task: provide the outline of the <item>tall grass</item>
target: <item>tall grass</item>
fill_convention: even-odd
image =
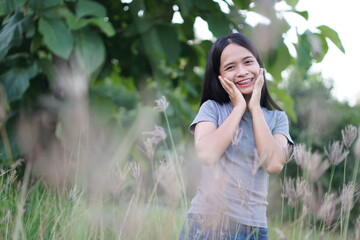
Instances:
[[[156,107],[139,107],[137,116],[128,128],[106,128],[97,124],[87,104],[86,80],[71,69],[63,69],[62,84],[67,81],[70,86],[59,86],[68,98],[67,104],[55,104],[51,110],[59,113],[58,120],[60,127],[49,128],[47,111],[23,117],[19,124],[20,146],[25,153],[25,162],[21,159],[9,169],[0,171],[0,236],[4,239],[161,239],[177,239],[183,225],[191,196],[186,191],[193,183],[188,180],[192,178],[184,167],[196,159],[184,161],[173,138],[172,132],[166,110],[169,104],[164,97],[156,100]],[[356,127],[348,126],[343,132],[343,141],[331,143],[324,153],[312,152],[300,143],[296,145],[289,159],[294,159],[298,168],[297,176],[281,178],[281,196],[274,201],[282,201],[281,207],[275,216],[269,219],[269,231],[270,239],[359,239],[360,218],[350,214],[358,200],[359,192],[357,177],[360,159],[360,137],[352,147],[357,135]],[[331,187],[334,173],[341,162],[345,163],[348,153],[354,148],[356,159],[350,182],[344,182],[341,192],[333,192]],[[322,190],[323,175],[331,167],[331,172],[327,191]],[[22,179],[17,179],[17,171],[25,166],[25,174]],[[159,124],[158,118],[164,119],[165,127]],[[67,80],[76,78],[78,84]],[[188,156],[196,156],[192,151]],[[344,175],[342,179],[350,179]]]
[[[182,192],[186,186],[179,187],[181,177],[174,178],[166,173],[179,174],[184,172],[174,170],[175,166],[181,169],[172,159],[168,160],[152,167],[154,184],[146,185],[144,181],[145,177],[141,165],[136,163],[125,164],[117,169],[119,178],[116,179],[123,182],[117,193],[102,189],[94,192],[101,195],[94,196],[90,186],[85,185],[81,186],[73,182],[59,188],[51,186],[39,179],[35,184],[29,184],[32,180],[30,174],[31,164],[27,164],[27,168],[23,180],[16,179],[17,174],[16,169],[22,167],[22,160],[20,165],[6,171],[2,169],[0,178],[1,202],[0,235],[5,239],[177,239],[186,215],[187,205],[179,203],[179,199],[185,196]],[[295,178],[285,178],[282,182],[282,195],[287,209],[291,216],[281,223],[277,218],[269,219],[269,235],[271,239],[354,239],[356,230],[349,232],[350,212],[358,198],[358,188],[356,183],[350,182],[344,186],[339,195],[328,190],[322,194],[316,182],[324,171],[322,163],[318,156],[297,145],[294,150],[294,158],[302,157],[301,167],[305,171]],[[319,161],[315,174],[311,168],[307,168],[305,161],[309,161],[313,164]],[[146,189],[151,185],[153,189]],[[172,187],[179,188],[175,191]]]

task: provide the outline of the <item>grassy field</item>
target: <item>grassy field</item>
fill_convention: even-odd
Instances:
[[[2,172],[0,180],[1,193],[0,198],[1,213],[0,224],[0,233],[1,239],[155,239],[177,239],[185,218],[186,209],[180,205],[171,205],[166,196],[159,196],[155,194],[152,198],[144,199],[134,193],[130,198],[122,197],[94,197],[82,189],[74,187],[66,188],[61,192],[49,188],[40,180],[27,187],[26,179],[22,182],[17,181],[15,169],[6,173]],[[298,211],[295,221],[287,221],[281,220],[280,211],[278,216],[269,219],[269,239],[287,239],[292,240],[309,239],[344,239],[344,235],[339,230],[339,221],[337,227],[327,228],[322,228],[321,222],[314,224],[315,219],[312,214]],[[349,231],[348,239],[355,239],[354,231]]]
[[[55,135],[48,134],[40,143],[41,148],[35,145],[33,155],[39,158],[29,160],[25,163],[21,159],[12,164],[9,169],[0,169],[0,239],[122,239],[135,239],[160,240],[177,239],[183,225],[191,196],[188,189],[196,187],[193,180],[201,174],[192,166],[186,166],[193,161],[178,155],[165,110],[168,104],[164,98],[157,101],[157,110],[163,113],[166,124],[165,129],[156,125],[153,131],[140,131],[153,122],[146,111],[142,111],[131,127],[126,132],[113,134],[114,130],[101,131],[96,127],[84,124],[76,114],[80,113],[79,108],[73,109],[73,117],[62,123],[61,144]],[[343,142],[335,141],[322,153],[312,152],[299,143],[288,156],[291,162],[296,164],[298,170],[296,174],[288,177],[285,166],[283,180],[279,176],[270,178],[276,183],[269,188],[269,239],[293,240],[344,239],[360,239],[360,217],[352,213],[359,199],[358,173],[360,158],[360,138],[357,138],[357,127],[349,126],[343,130]],[[334,174],[339,164],[349,168],[347,175],[344,170],[341,189],[337,192],[333,192],[331,186]],[[349,152],[354,150],[355,162],[347,163]],[[35,129],[30,125],[25,125],[22,129],[25,133]],[[321,178],[326,171],[331,171],[329,179]],[[328,189],[323,189],[322,184],[326,180],[328,184]],[[186,149],[189,155],[195,155],[190,149]],[[26,140],[33,140],[30,136],[25,136]],[[139,134],[142,140],[135,140]],[[28,147],[28,141],[23,146]],[[258,162],[253,165],[258,167]]]

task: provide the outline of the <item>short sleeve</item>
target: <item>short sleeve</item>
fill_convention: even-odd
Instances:
[[[273,136],[275,134],[281,134],[285,136],[288,140],[289,143],[294,144],[294,143],[289,133],[289,123],[288,118],[285,112],[281,111],[278,111],[276,118],[275,126],[272,131]]]
[[[195,118],[188,128],[191,134],[194,134],[196,124],[202,121],[212,122],[216,125],[218,126],[218,117],[219,113],[217,109],[218,109],[215,102],[211,100],[208,100],[202,104]]]

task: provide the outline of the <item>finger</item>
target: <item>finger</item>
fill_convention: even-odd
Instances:
[[[231,83],[232,85],[232,82],[226,78],[224,78],[221,76],[219,76],[219,77],[221,84],[225,90],[228,94],[231,94],[233,89]]]
[[[226,78],[223,78],[225,82],[230,89],[234,91],[238,89],[237,88],[235,84],[233,82]]]
[[[259,73],[257,80],[256,85],[259,89],[261,89],[264,83],[264,69],[262,68],[260,68]]]
[[[226,90],[227,90],[226,82],[225,82],[224,78],[221,78],[223,77],[219,75],[218,78],[221,84],[225,91]]]

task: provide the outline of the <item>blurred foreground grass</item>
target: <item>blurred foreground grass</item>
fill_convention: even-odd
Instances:
[[[74,188],[66,189],[62,192],[57,192],[47,187],[42,181],[38,181],[33,185],[31,185],[26,193],[25,205],[21,209],[21,184],[16,179],[15,169],[7,172],[2,171],[0,179],[0,214],[0,239],[144,239],[153,240],[177,239],[185,219],[186,210],[179,206],[173,207],[162,203],[160,198],[154,197],[151,202],[140,202],[132,198],[130,202],[136,204],[135,208],[130,207],[123,199],[103,199],[90,200],[81,189]],[[290,222],[285,222],[282,226],[278,218],[269,219],[269,239],[287,239],[291,240],[304,239],[314,240],[321,239],[344,239],[337,233],[327,231],[323,234],[306,220],[302,226],[298,221]],[[16,221],[18,214],[22,214],[20,226]],[[354,239],[354,234],[350,233],[348,239]]]

